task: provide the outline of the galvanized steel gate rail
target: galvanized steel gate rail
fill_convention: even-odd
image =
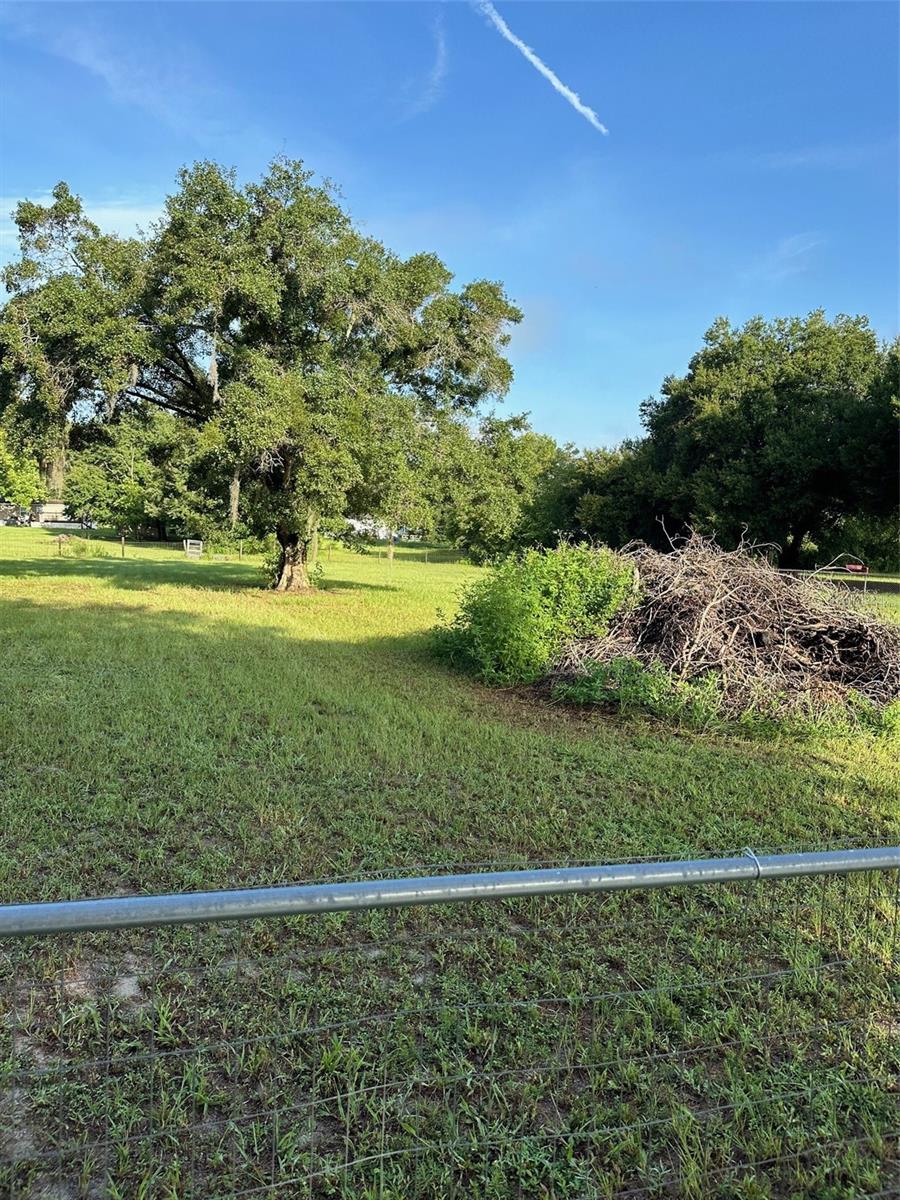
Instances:
[[[296,916],[303,914],[368,910],[432,904],[630,890],[645,890],[682,886],[837,875],[900,867],[900,846],[780,855],[757,855],[749,848],[736,857],[601,866],[471,873],[467,874],[145,896],[139,896],[0,906],[0,937],[8,937]]]
[[[0,906],[0,1197],[122,1197],[234,1200],[239,1197],[528,1199],[688,1196],[772,1195],[900,1196],[900,846],[777,854],[746,850],[726,857],[364,879],[279,887]]]

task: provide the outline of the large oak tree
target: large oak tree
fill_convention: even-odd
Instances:
[[[827,319],[820,310],[804,318],[754,319],[737,328],[722,318],[712,326],[684,376],[667,378],[660,398],[644,405],[643,414],[660,509],[676,529],[681,521],[696,524],[733,544],[746,528],[753,539],[778,543],[783,566],[797,566],[805,539],[817,542],[847,514],[887,515],[896,507],[898,488],[897,419],[897,349],[882,345],[864,317]]]
[[[147,235],[127,240],[104,235],[85,215],[66,184],[57,185],[51,205],[21,204],[16,214],[23,254],[5,274],[9,298],[0,321],[1,397],[8,423],[50,463],[62,448],[73,416],[109,419],[128,407],[153,405],[194,426],[228,481],[232,514],[260,533],[274,532],[281,550],[275,586],[285,590],[308,587],[307,560],[320,520],[343,512],[349,492],[380,475],[386,489],[398,491],[377,455],[377,445],[391,446],[384,434],[383,412],[402,409],[401,427],[472,412],[487,398],[505,393],[513,375],[503,350],[509,339],[507,326],[521,317],[497,282],[477,281],[453,291],[451,274],[433,253],[402,259],[356,229],[331,187],[317,184],[300,162],[276,160],[261,180],[241,187],[232,173],[211,162],[183,170],[161,220]]]

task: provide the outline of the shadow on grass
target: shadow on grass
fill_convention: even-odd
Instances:
[[[243,564],[193,562],[187,559],[171,562],[111,557],[83,558],[47,557],[26,559],[10,558],[0,559],[0,577],[25,578],[61,578],[70,577],[106,581],[117,587],[140,590],[168,584],[219,589],[261,587],[262,577],[259,569]]]
[[[433,657],[428,632],[335,638],[274,595],[241,622],[216,611],[168,610],[142,604],[45,605],[18,598],[0,607],[8,650],[0,655],[0,694],[19,697],[8,709],[0,749],[0,817],[10,850],[0,852],[0,892],[18,900],[76,893],[257,884],[418,863],[537,859],[610,861],[644,854],[683,856],[744,846],[802,849],[840,840],[888,844],[898,837],[895,782],[872,762],[832,760],[811,746],[752,744],[595,720],[575,725],[568,714],[516,704],[451,672]]]
[[[170,561],[117,557],[75,558],[48,556],[35,558],[0,558],[0,578],[57,578],[71,577],[104,581],[118,588],[129,590],[146,590],[165,585],[228,591],[249,590],[269,591],[261,567],[252,564],[193,561],[185,559]],[[398,591],[397,586],[330,577],[319,584],[322,591],[368,590],[383,591]]]

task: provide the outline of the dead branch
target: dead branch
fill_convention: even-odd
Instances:
[[[675,678],[693,680],[713,671],[718,678],[726,711],[741,712],[764,695],[775,708],[789,708],[803,702],[843,702],[852,690],[880,705],[900,698],[900,626],[879,619],[842,585],[780,573],[760,552],[767,548],[743,542],[735,551],[724,551],[712,539],[693,533],[685,539],[672,541],[673,550],[663,554],[641,544],[631,544],[622,552],[633,562],[641,587],[637,606],[615,618],[606,637],[568,643],[552,668],[554,678],[575,677],[593,665],[624,657],[661,665]]]

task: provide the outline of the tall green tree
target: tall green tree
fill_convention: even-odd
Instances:
[[[615,449],[598,449],[584,452],[577,461],[576,476],[578,494],[574,509],[574,529],[577,534],[618,548],[636,538],[656,546],[665,542],[665,519],[671,519],[661,478],[654,465],[649,440],[628,440]]]
[[[38,454],[48,491],[58,495],[72,416],[100,410],[109,414],[129,383],[136,381],[136,363],[152,354],[149,332],[140,314],[146,249],[139,241],[106,236],[83,213],[80,202],[62,182],[53,191],[51,204],[19,203],[15,216],[21,247],[20,259],[6,268],[2,278],[10,296],[0,313],[0,402],[7,426]]]
[[[75,427],[67,457],[67,467],[62,496],[70,515],[77,520],[111,527],[124,534],[150,534],[162,539],[192,533],[208,501],[194,489],[192,477],[198,434],[173,415],[154,408],[139,408],[116,415],[112,421],[92,422]]]
[[[660,397],[643,405],[651,462],[659,483],[659,506],[673,526],[689,522],[733,544],[745,528],[753,539],[778,543],[783,565],[798,565],[804,540],[818,541],[848,513],[884,513],[896,500],[898,485],[896,422],[897,350],[881,346],[865,317],[839,317],[831,322],[818,310],[805,318],[753,319],[738,329],[722,318],[712,326],[684,376],[667,378]]]
[[[276,586],[285,589],[308,587],[307,560],[321,519],[344,511],[350,489],[364,481],[366,449],[375,436],[371,417],[385,397],[403,397],[422,421],[475,410],[484,399],[505,393],[513,375],[503,350],[508,341],[507,325],[521,318],[497,282],[478,281],[452,291],[450,271],[431,253],[402,259],[357,231],[330,188],[317,185],[300,163],[278,159],[260,181],[243,186],[217,164],[201,163],[183,171],[159,226],[147,239],[106,238],[87,220],[65,184],[56,189],[53,206],[19,206],[22,259],[6,274],[11,296],[0,323],[4,381],[1,396],[50,441],[63,444],[68,421],[83,406],[108,416],[124,403],[157,407],[196,427],[228,481],[230,514],[259,533],[274,532],[281,550]]]
[[[436,518],[434,479],[439,459],[438,444],[441,422],[425,418],[408,395],[387,393],[373,404],[366,420],[367,435],[363,440],[358,456],[359,482],[349,490],[348,514],[357,517],[371,517],[389,529],[388,558],[393,557],[393,535],[402,528],[428,533],[434,529]]]
[[[797,566],[806,545],[817,544],[830,554],[836,547],[885,558],[886,525],[897,529],[898,469],[898,393],[900,389],[900,346],[881,344],[864,317],[828,319],[819,310],[804,318],[754,319],[737,328],[723,318],[713,324],[684,376],[668,376],[658,397],[646,401],[641,410],[647,436],[614,449],[588,450],[576,458],[560,497],[570,533],[620,545],[636,537],[665,549],[669,538],[692,526],[732,546],[743,537],[779,545],[782,565]]]
[[[505,419],[491,416],[482,421],[475,437],[462,424],[447,424],[440,433],[433,481],[437,490],[434,507],[440,514],[440,529],[443,535],[462,548],[476,561],[484,561],[527,543],[526,523],[543,477],[557,465],[559,449],[552,438],[532,432],[525,417],[515,416]]]

